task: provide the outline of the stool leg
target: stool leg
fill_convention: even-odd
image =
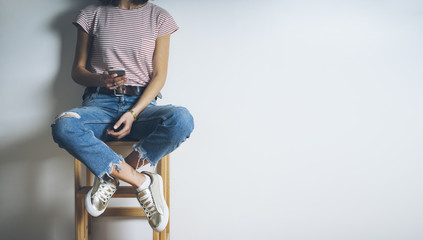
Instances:
[[[169,171],[169,155],[168,155],[164,157],[163,160],[161,167],[161,171],[163,179],[164,185],[164,194],[165,200],[169,208],[169,220],[168,224],[166,228],[161,234],[161,240],[166,240],[169,238],[170,220],[170,187],[169,182],[170,184],[169,178],[170,180]]]
[[[81,185],[81,169],[82,165],[80,161],[76,159],[75,160],[74,172],[75,186],[75,239],[78,240],[88,240],[87,224],[88,222],[88,214],[86,210],[85,211],[84,201],[84,197],[78,194],[79,191],[82,186]]]
[[[74,200],[76,201],[75,208],[75,239],[78,240],[88,240],[88,214],[84,207],[84,199],[83,197],[79,197]]]
[[[161,232],[160,233],[160,240],[167,240],[169,237],[170,214],[170,196],[169,189],[170,191],[169,180],[169,155],[166,155],[160,162],[159,170],[161,175],[163,179],[164,189],[164,195],[167,206],[168,204],[169,210],[169,221],[167,227]]]
[[[87,237],[87,239],[91,239],[91,232],[92,222],[92,218],[88,213],[85,207],[85,200],[84,202],[84,215],[85,223],[86,227],[85,234]],[[90,188],[93,184],[93,180],[94,176],[91,171],[87,168],[85,166],[86,170],[86,186],[90,186]]]
[[[153,240],[160,240],[160,233],[155,231],[153,231]]]
[[[169,208],[169,212],[170,212],[169,197],[170,196],[169,191],[170,188],[169,183],[169,155],[167,155],[160,160],[157,167],[158,171],[158,175],[159,174],[162,176],[163,182],[163,188],[165,201]],[[169,227],[170,219],[167,226],[161,233],[153,231],[153,240],[165,240],[169,239]]]
[[[166,197],[166,201],[169,208],[169,221],[165,231],[166,231],[166,236],[165,240],[171,239],[170,238],[170,201],[170,156],[166,156],[166,185],[167,185],[166,189],[167,189],[166,193],[167,193]]]
[[[161,167],[163,164],[163,157],[158,163],[156,169],[158,174],[162,176],[163,179],[162,172],[162,167]],[[161,240],[161,235],[160,233],[153,230],[153,240]],[[164,185],[164,182],[163,183]],[[164,187],[165,189],[165,186]]]

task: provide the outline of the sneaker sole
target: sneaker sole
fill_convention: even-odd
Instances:
[[[91,203],[91,194],[92,190],[91,188],[87,194],[86,193],[85,200],[85,207],[87,211],[91,216],[96,217],[100,216],[105,210],[106,208],[104,210],[100,211],[94,208]]]
[[[157,175],[157,179],[159,182],[160,195],[159,193],[161,202],[163,202],[164,208],[164,215],[163,215],[166,220],[167,221],[163,221],[156,229],[153,230],[160,232],[163,231],[166,227],[168,223],[169,217],[169,209],[165,200],[163,190],[163,181],[161,176],[159,175]]]

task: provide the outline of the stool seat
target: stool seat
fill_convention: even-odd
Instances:
[[[75,159],[75,206],[75,240],[89,240],[91,231],[91,222],[92,218],[88,213],[85,207],[84,199],[86,195],[92,187],[93,179],[93,175],[88,168],[87,168],[77,159]],[[98,217],[111,216],[121,216],[142,217],[146,216],[141,207],[108,207],[105,212]],[[157,166],[157,173],[161,175],[163,179],[164,196],[170,212],[169,175],[169,154],[160,160]],[[138,142],[133,142],[115,141],[106,143],[110,147],[116,152],[124,156],[132,152],[132,146]],[[120,186],[112,198],[136,198],[136,192],[133,186]],[[170,220],[165,230],[160,233],[153,231],[153,240],[165,240],[169,239],[170,227]],[[85,181],[83,181],[83,168],[85,168]]]

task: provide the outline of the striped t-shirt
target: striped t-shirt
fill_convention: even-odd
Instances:
[[[128,79],[125,85],[131,85],[146,86],[151,79],[153,71],[153,56],[155,48],[155,41],[158,37],[175,32],[178,28],[177,24],[169,13],[162,8],[154,4],[148,2],[143,7],[131,10],[123,10],[116,6],[92,5],[86,7],[80,11],[73,23],[80,27],[92,37],[92,44],[87,65],[88,70],[92,72],[101,74],[105,69],[114,67],[126,69],[126,75]]]

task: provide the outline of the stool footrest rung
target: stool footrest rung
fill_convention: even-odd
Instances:
[[[133,198],[136,196],[136,192],[134,188],[131,186],[123,186],[119,187],[115,194],[114,193],[113,198]],[[84,196],[88,193],[91,188],[91,186],[86,186],[79,188],[79,189],[77,193],[78,197]]]
[[[144,217],[146,216],[141,207],[108,207],[105,212],[101,215],[99,216],[129,216],[140,217]]]

